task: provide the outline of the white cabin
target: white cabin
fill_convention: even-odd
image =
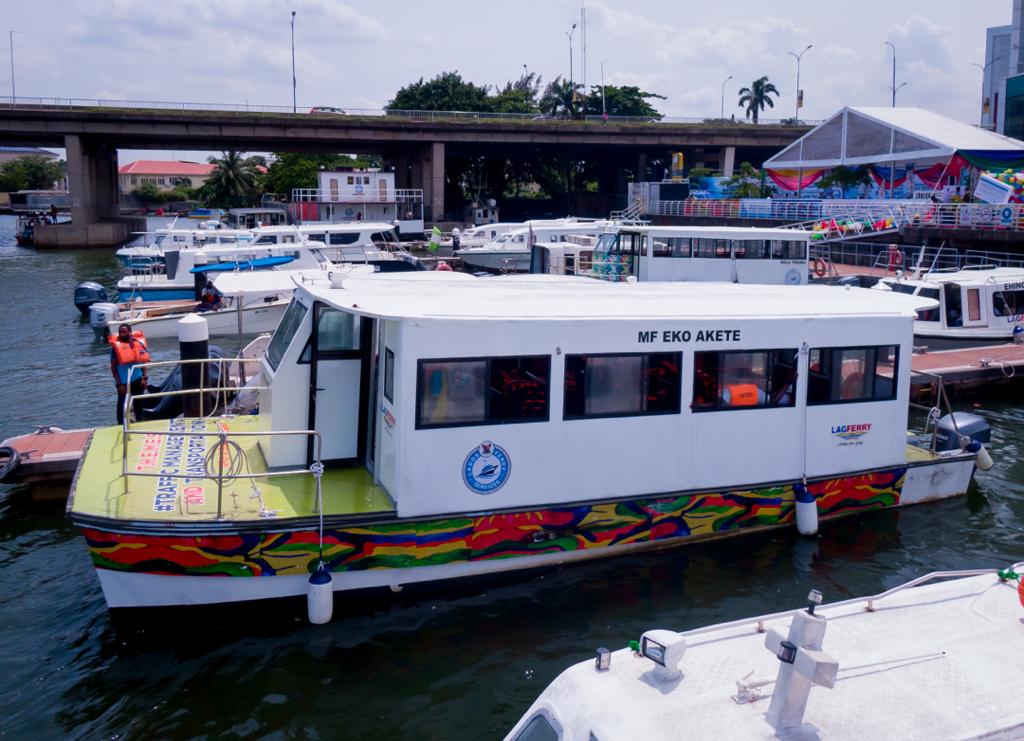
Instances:
[[[852,288],[716,284],[620,283],[539,275],[484,279],[456,273],[425,272],[302,282],[261,363],[267,385],[259,404],[273,431],[316,429],[322,437],[321,458],[329,464],[365,466],[395,502],[398,518],[563,504],[576,501],[749,485],[905,465],[912,329],[916,310],[934,302]],[[311,442],[276,436],[267,438],[262,450],[271,468],[302,466],[315,459]],[[470,464],[474,451],[493,448],[502,452],[502,465],[488,484]]]
[[[1017,327],[1024,327],[1024,269],[981,266],[953,271],[932,270],[919,278],[911,277],[885,278],[875,288],[920,297],[939,302],[936,308],[919,310],[914,332],[918,337],[965,341],[1005,341],[1013,338]]]

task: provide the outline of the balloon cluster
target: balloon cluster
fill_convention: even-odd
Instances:
[[[865,231],[881,231],[892,228],[894,224],[893,218],[889,217],[882,219],[838,219],[824,220],[813,225],[812,229],[811,240],[822,240],[851,233],[860,234]]]
[[[984,173],[988,176],[1000,182],[1013,188],[1013,193],[1010,198],[1010,202],[1020,203],[1024,203],[1024,171],[1015,171],[1011,169],[1007,169],[999,173],[991,172]]]

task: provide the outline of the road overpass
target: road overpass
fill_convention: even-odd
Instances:
[[[809,130],[810,124],[792,125],[783,122],[751,123],[711,119],[674,120],[614,119],[563,120],[529,115],[400,111],[357,112],[353,115],[317,115],[262,108],[200,109],[179,104],[120,101],[0,99],[0,141],[66,148],[69,182],[74,201],[73,220],[80,225],[117,217],[117,149],[341,152],[380,154],[396,171],[396,188],[423,188],[427,218],[439,219],[444,212],[445,159],[454,157],[535,158],[572,157],[600,162],[610,184],[625,169],[643,176],[649,159],[666,159],[669,152],[684,151],[691,166],[706,166],[729,173],[740,160],[759,163]]]

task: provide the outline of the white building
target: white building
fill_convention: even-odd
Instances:
[[[333,223],[361,221],[383,222],[396,225],[401,235],[422,238],[424,229],[423,214],[423,191],[419,189],[396,189],[394,172],[368,168],[343,170],[323,171],[319,173],[318,187],[314,189],[293,189],[291,211],[294,219],[301,222],[320,221]]]

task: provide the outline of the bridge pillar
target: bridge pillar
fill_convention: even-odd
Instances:
[[[406,189],[410,188],[409,175],[409,158],[405,155],[399,155],[393,159],[395,171],[395,185],[396,189]]]
[[[445,146],[444,142],[434,142],[427,146],[421,160],[421,181],[424,194],[425,217],[430,220],[437,221],[442,219],[444,214]]]
[[[73,203],[72,210],[72,223],[83,226],[99,221],[119,218],[117,149],[108,145],[88,140],[76,135],[65,135],[65,143],[68,181]]]
[[[734,146],[727,146],[722,148],[722,152],[720,158],[722,170],[722,175],[725,177],[733,177],[735,165],[736,147]]]
[[[648,157],[646,152],[642,152],[638,154],[637,163],[637,171],[635,175],[635,181],[640,182],[647,181],[647,175]]]

